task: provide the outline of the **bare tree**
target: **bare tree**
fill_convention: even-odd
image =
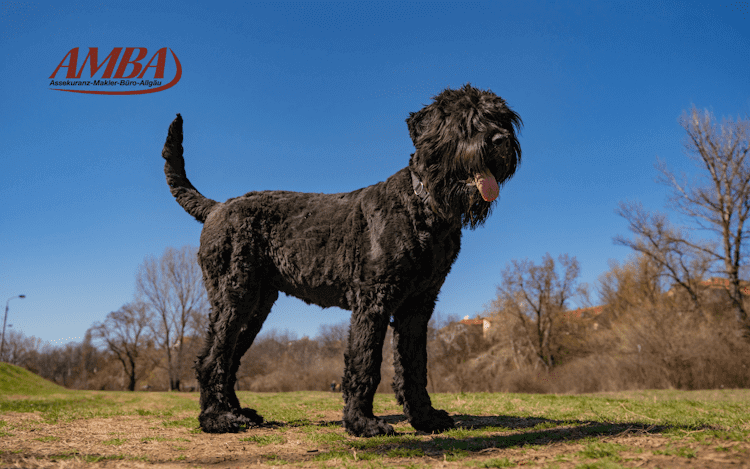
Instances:
[[[207,296],[200,269],[197,263],[197,248],[189,246],[185,246],[180,249],[168,248],[159,260],[152,257],[146,259],[139,269],[136,285],[138,295],[155,316],[153,324],[154,337],[166,353],[166,366],[168,373],[170,390],[179,390],[182,377],[189,372],[189,361],[186,355],[190,347],[186,347],[185,342],[192,331],[202,335],[204,330],[199,330],[200,321],[207,313]]]
[[[685,145],[687,155],[706,171],[708,177],[699,182],[687,182],[683,176],[679,182],[662,161],[657,164],[662,176],[659,180],[673,190],[670,202],[677,211],[689,217],[702,229],[718,234],[721,248],[711,249],[684,241],[697,251],[701,251],[713,260],[723,264],[723,272],[731,285],[727,291],[731,299],[736,321],[750,340],[750,325],[742,298],[740,270],[747,257],[743,244],[749,238],[744,226],[750,214],[750,120],[724,120],[720,125],[716,124],[713,115],[707,111],[701,113],[694,107],[680,118],[680,122],[687,134]]]
[[[136,302],[126,304],[118,310],[109,313],[103,323],[95,323],[90,329],[92,337],[102,340],[121,363],[128,380],[127,390],[134,391],[138,375],[137,366],[140,351],[146,344],[146,332],[150,324],[150,316],[145,304]]]
[[[566,302],[575,295],[584,293],[584,287],[575,285],[580,272],[580,267],[575,257],[570,257],[566,254],[558,257],[558,262],[563,272],[558,276],[554,261],[548,252],[538,266],[528,260],[520,261],[513,260],[502,273],[503,283],[498,289],[498,297],[496,301],[496,307],[516,316],[522,325],[527,336],[525,341],[514,341],[514,345],[533,346],[537,359],[547,370],[555,364],[552,352],[552,337],[554,333],[554,318],[566,308]]]
[[[438,392],[464,392],[476,389],[479,374],[477,369],[479,364],[475,359],[488,349],[489,345],[483,338],[481,326],[470,326],[456,320],[432,333],[428,341],[428,357],[429,371],[428,378],[432,389]]]
[[[92,343],[93,337],[91,331],[87,330],[82,341],[78,347],[78,355],[79,369],[77,374],[78,378],[77,389],[88,389],[90,380],[96,373],[99,362],[101,358],[102,354]]]
[[[635,239],[629,239],[619,235],[614,238],[615,244],[626,246],[643,255],[653,263],[660,277],[666,277],[673,284],[683,289],[689,296],[695,311],[700,313],[702,309],[701,305],[700,284],[713,263],[715,258],[706,254],[711,248],[710,244],[691,241],[682,230],[671,225],[665,215],[660,213],[648,213],[639,202],[621,202],[615,212],[628,221],[630,231],[636,235]]]
[[[612,320],[617,321],[632,316],[634,311],[640,312],[653,309],[662,298],[663,294],[661,269],[651,257],[643,253],[638,253],[632,260],[622,265],[613,260],[608,261],[609,270],[599,276],[599,295],[601,304],[605,305]]]
[[[317,340],[321,346],[322,350],[329,356],[338,356],[343,355],[347,342],[349,334],[349,321],[343,321],[336,324],[324,324],[320,325]]]
[[[512,370],[519,371],[530,368],[536,368],[541,364],[536,347],[533,342],[533,337],[527,329],[528,318],[522,315],[523,307],[523,301],[520,292],[516,292],[516,299],[499,296],[492,304],[492,311],[487,314],[491,319],[492,326],[489,332],[489,340],[492,344],[490,351],[496,359],[495,366],[500,366],[506,371]]]
[[[4,361],[11,364],[28,368],[27,362],[29,355],[42,349],[44,342],[40,339],[33,336],[27,338],[21,331],[9,330],[6,335],[6,339],[4,357]],[[30,371],[36,372],[34,369]]]

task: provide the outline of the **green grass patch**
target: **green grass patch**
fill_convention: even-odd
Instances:
[[[424,451],[421,449],[397,448],[389,450],[385,454],[390,457],[404,458],[419,457],[424,457],[425,455]]]
[[[463,460],[469,458],[469,452],[461,449],[453,449],[445,452],[445,460],[453,462]]]
[[[0,395],[10,395],[47,396],[53,394],[66,394],[72,392],[56,384],[30,372],[23,368],[5,363],[0,363]]]
[[[539,395],[474,393],[470,394],[430,394],[434,406],[466,415],[495,415],[519,418],[541,418],[561,423],[570,422],[592,421],[603,422],[669,424],[682,427],[702,427],[710,423],[727,427],[739,427],[745,422],[750,409],[747,390],[707,391],[646,391],[600,394],[565,395]],[[553,425],[544,421],[536,424]]]
[[[665,455],[670,456],[677,456],[690,459],[696,457],[696,453],[694,449],[687,447],[681,447],[677,448],[668,448],[664,450],[657,450],[653,451],[653,454]]]
[[[162,425],[167,428],[178,427],[185,427],[191,429],[196,428],[199,424],[197,417],[187,417],[182,419],[162,421]]]
[[[333,460],[354,461],[354,454],[355,453],[341,450],[324,452],[316,455],[312,458],[315,461],[329,461]]]
[[[365,439],[347,439],[343,442],[349,447],[357,450],[378,448],[384,446],[409,445],[410,443],[423,441],[423,440],[415,435],[392,435],[386,436],[383,435]]]
[[[178,412],[189,411],[197,415],[199,411],[198,404],[190,400],[187,396],[165,393],[142,393],[87,391],[69,391],[65,393],[60,393],[17,396],[11,396],[0,394],[0,413],[6,412],[39,413],[44,421],[52,424],[62,421],[68,421],[77,419],[102,418],[125,415],[154,416],[169,417]],[[156,408],[149,410],[143,409],[144,405]]]
[[[114,438],[115,439],[106,440],[102,442],[102,444],[115,446],[124,444],[127,440],[126,439]]]
[[[346,440],[346,436],[340,433],[332,432],[319,432],[310,433],[306,435],[306,440],[312,443],[317,444],[331,444],[343,442]]]
[[[616,462],[609,460],[605,460],[601,461],[594,462],[586,463],[575,466],[575,469],[622,469],[624,466]]]
[[[276,435],[252,435],[244,438],[240,438],[239,441],[246,442],[250,442],[255,444],[259,446],[266,446],[272,444],[282,444],[286,443],[286,439],[284,437]]]
[[[591,459],[610,458],[611,460],[618,461],[620,460],[619,452],[628,448],[622,445],[610,443],[590,443],[583,450],[578,453],[578,455],[584,458]]]

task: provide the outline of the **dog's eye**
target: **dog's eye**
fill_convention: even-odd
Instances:
[[[492,137],[492,141],[493,145],[501,145],[505,142],[506,134],[502,133],[497,133]]]

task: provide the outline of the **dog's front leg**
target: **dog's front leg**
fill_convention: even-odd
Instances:
[[[370,437],[379,435],[394,434],[393,428],[381,419],[374,416],[372,408],[374,395],[379,384],[381,376],[380,371],[382,359],[382,349],[389,319],[379,308],[366,310],[355,310],[352,314],[348,348],[345,357],[345,367],[342,387],[345,403],[343,420],[344,426],[349,433],[356,436]]]
[[[427,385],[427,327],[432,311],[436,299],[419,297],[411,299],[405,302],[394,317],[394,330],[393,334],[394,354],[394,367],[395,373],[393,385],[397,400],[403,406],[405,415],[416,430],[428,433],[443,431],[454,427],[454,421],[445,411],[434,409],[426,389]]]

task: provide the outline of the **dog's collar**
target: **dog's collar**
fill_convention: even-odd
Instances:
[[[415,194],[423,203],[427,205],[430,197],[429,193],[422,182],[414,172],[410,170],[413,188]]]

